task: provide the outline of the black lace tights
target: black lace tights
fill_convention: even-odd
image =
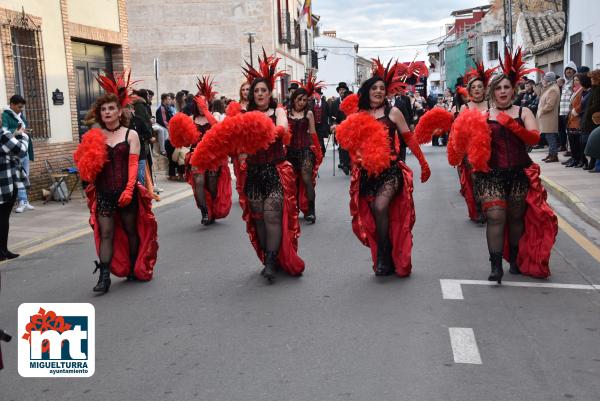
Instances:
[[[263,200],[262,198],[249,199],[251,210],[254,216],[254,222],[256,227],[260,245],[263,250],[274,252],[278,252],[280,247],[282,234],[283,195],[276,190]]]
[[[315,189],[313,183],[313,179],[314,161],[310,158],[305,158],[302,165],[301,173],[301,177],[306,190],[306,193],[308,201],[315,201]]]
[[[101,238],[100,241],[100,250],[99,254],[100,262],[110,264],[113,256],[113,242],[115,223],[114,213],[119,213],[123,229],[128,237],[129,245],[130,261],[134,261],[137,259],[139,244],[139,240],[136,221],[137,215],[137,208],[132,207],[122,210],[106,215],[98,214],[97,220],[99,225]]]
[[[386,241],[389,236],[389,208],[390,204],[400,188],[400,182],[401,176],[390,176],[379,188],[376,193],[375,197],[370,206],[375,222],[378,241]]]
[[[508,223],[509,237],[509,245],[517,247],[524,230],[524,224],[523,219],[526,208],[525,200],[514,200],[507,203],[507,209],[496,205],[486,210],[487,224],[486,235],[489,253],[503,252],[505,227]]]
[[[199,208],[202,207],[206,208],[207,206],[206,198],[205,193],[205,187],[211,195],[211,197],[214,201],[217,195],[217,188],[218,176],[209,174],[195,174],[193,179],[194,181],[194,195],[197,207]]]

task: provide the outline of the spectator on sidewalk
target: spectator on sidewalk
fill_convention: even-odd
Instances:
[[[583,100],[591,88],[591,81],[586,73],[578,73],[574,78],[574,86],[576,89],[573,95],[571,103],[571,110],[569,114],[567,124],[569,141],[571,149],[571,157],[568,161],[562,163],[567,167],[577,167],[575,168],[587,167],[587,159],[583,152],[585,146],[582,141],[582,135],[581,120],[585,111],[584,107]]]
[[[17,192],[29,185],[29,181],[22,164],[22,160],[27,157],[28,152],[29,138],[25,131],[24,125],[17,127],[12,131],[5,129],[4,122],[0,130],[0,176],[3,178],[0,181],[0,260],[13,259],[20,255],[13,253],[7,249],[9,229],[9,219],[17,196]],[[5,114],[3,112],[1,120],[4,121]]]
[[[585,154],[591,157],[587,170],[590,172],[600,173],[600,130],[598,128],[600,124],[600,69],[597,69],[588,73],[589,77],[591,78],[592,86],[590,93],[588,96],[585,112],[582,123],[583,133],[589,135],[585,149]]]
[[[548,142],[549,146],[549,152],[547,157],[542,160],[548,163],[558,162],[558,135],[559,121],[560,91],[556,82],[557,78],[555,72],[547,72],[543,78],[542,84],[544,88],[539,101],[537,116],[538,123],[540,131]]]
[[[559,127],[558,131],[559,135],[559,151],[566,151],[567,139],[567,121],[570,110],[571,100],[574,91],[573,82],[574,77],[577,72],[577,65],[571,60],[564,69],[564,76],[565,82],[561,89],[560,98],[559,123]]]
[[[138,133],[140,144],[140,151],[138,167],[138,181],[145,186],[146,166],[147,162],[151,156],[149,154],[149,149],[152,133],[151,113],[147,102],[148,96],[147,90],[141,89],[134,91],[136,97],[133,103],[133,113],[130,120],[130,128],[134,130]]]
[[[325,155],[326,153],[325,142],[325,138],[328,138],[330,134],[330,110],[329,105],[324,96],[319,97],[314,99],[313,109],[315,120],[315,126],[316,130],[322,150],[322,154]],[[322,95],[322,89],[319,88],[315,91],[320,95]]]
[[[9,107],[4,110],[2,114],[2,127],[14,134],[19,127],[25,132],[29,133],[32,131],[27,129],[27,121],[23,115],[23,111],[27,101],[20,95],[14,95],[10,98]],[[21,213],[27,210],[34,210],[35,208],[28,201],[27,191],[25,187],[20,187],[17,196],[17,207],[15,210],[16,213]],[[27,135],[28,149],[27,155],[23,156],[21,161],[25,174],[29,175],[30,162],[34,160],[33,144]]]
[[[218,122],[223,121],[226,115],[225,112],[225,106],[224,102],[220,99],[214,99],[212,103],[212,112]]]
[[[156,120],[157,124],[163,128],[168,131],[168,124],[172,116],[170,113],[169,105],[170,103],[170,96],[165,93],[161,95],[161,105],[157,108],[156,113]],[[172,155],[175,148],[171,144],[168,138],[165,141],[165,148],[166,154],[168,161],[168,179],[172,181],[176,181],[177,177],[176,173],[177,167],[176,163],[172,161]]]

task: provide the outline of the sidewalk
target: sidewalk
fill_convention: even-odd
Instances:
[[[85,200],[79,186],[73,193],[71,202],[63,204],[51,201],[44,205],[41,201],[32,203],[36,209],[18,214],[13,212],[10,219],[9,248],[12,252],[22,253],[45,242],[58,240],[62,237],[67,237],[75,233],[89,228],[89,211]],[[167,180],[165,172],[159,172],[156,179],[157,186],[164,190],[160,194],[161,202],[153,202],[155,207],[175,196],[187,191],[191,192],[190,186],[185,182],[175,182]]]
[[[579,168],[567,168],[560,163],[546,163],[541,161],[547,154],[547,149],[533,150],[530,157],[541,166],[541,170],[543,183],[546,189],[564,203],[589,224],[600,230],[600,173],[596,174],[592,174]],[[568,157],[561,156],[563,152],[559,152],[559,157],[561,161],[566,161]]]

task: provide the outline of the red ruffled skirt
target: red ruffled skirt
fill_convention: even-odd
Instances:
[[[231,173],[228,164],[227,159],[225,159],[219,169],[219,175],[217,183],[217,192],[216,199],[213,200],[209,191],[205,188],[205,197],[210,220],[211,219],[222,219],[228,216],[232,205],[232,185]],[[188,154],[191,158],[192,151],[186,155],[186,181],[192,187],[193,191],[196,191],[193,178],[198,172],[193,171],[189,163],[190,158],[187,158]]]
[[[392,257],[397,275],[402,277],[409,276],[412,268],[411,255],[413,242],[412,229],[416,220],[413,198],[413,174],[411,169],[403,162],[399,160],[397,163],[402,172],[403,182],[401,192],[396,195],[389,206],[389,235],[392,246]],[[377,259],[377,239],[375,222],[369,206],[372,199],[361,195],[359,190],[360,178],[360,168],[354,167],[352,171],[350,190],[350,211],[352,218],[352,227],[355,234],[360,241],[371,250],[374,270]]]
[[[300,235],[300,226],[298,216],[298,210],[295,195],[296,190],[295,183],[295,175],[292,167],[289,162],[285,161],[276,165],[276,167],[283,190],[284,199],[283,200],[282,237],[281,244],[278,256],[278,262],[282,269],[292,276],[298,276],[305,270],[305,262],[297,255],[298,242]],[[246,231],[260,261],[264,262],[264,253],[260,246],[256,229],[253,220],[248,198],[244,190],[247,174],[247,170],[245,162],[239,165],[236,187],[239,194],[239,202],[242,209],[242,217],[246,224]]]
[[[529,181],[529,187],[526,199],[527,209],[524,216],[524,232],[519,242],[519,252],[517,258],[517,263],[522,274],[538,278],[546,278],[550,276],[549,261],[558,231],[558,220],[554,212],[547,203],[547,193],[541,182],[539,165],[532,163],[530,167],[523,169]],[[509,253],[508,231],[505,231],[505,240],[504,258],[508,261]]]
[[[136,186],[137,196],[133,198],[138,201],[137,229],[140,242],[138,254],[134,269],[134,274],[137,280],[148,281],[152,279],[154,266],[157,259],[158,244],[157,237],[157,223],[154,215],[152,211],[152,199],[145,187],[138,183]],[[115,226],[113,242],[113,257],[111,263],[111,273],[118,277],[126,277],[130,271],[129,248],[128,238],[122,226],[120,219],[119,214],[115,212],[114,216],[115,222]],[[87,201],[90,212],[90,224],[93,230],[97,253],[99,253],[100,241],[100,229],[97,223],[96,206],[96,192],[94,184],[90,184],[86,189]]]
[[[460,192],[466,201],[468,213],[469,218],[474,221],[477,221],[479,217],[479,213],[475,196],[473,184],[472,173],[472,169],[464,160],[457,168],[459,173],[460,185],[461,187]]]

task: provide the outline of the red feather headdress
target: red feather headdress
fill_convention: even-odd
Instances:
[[[391,59],[385,68],[378,57],[377,59],[373,59],[372,75],[382,78],[385,83],[386,89],[386,95],[394,95],[405,90],[406,85],[401,78],[407,74],[408,68],[401,63],[395,62],[392,66],[392,61]]]
[[[317,77],[314,74],[312,68],[309,73],[305,84],[299,81],[291,81],[292,83],[296,83],[303,89],[307,92],[308,98],[314,97],[318,99],[321,96],[317,92],[317,90],[322,88],[325,86],[325,82],[321,80],[322,81],[317,81]]]
[[[255,69],[252,65],[245,61],[246,65],[247,66],[242,68],[249,83],[252,83],[255,79],[264,78],[268,80],[270,90],[274,90],[276,79],[285,75],[284,71],[276,72],[276,68],[280,58],[275,57],[272,55],[268,57],[264,48],[263,49],[263,58],[258,57],[259,69]]]
[[[514,87],[520,81],[522,77],[530,73],[535,72],[543,72],[542,70],[535,68],[525,68],[525,64],[522,58],[522,51],[519,46],[513,56],[511,49],[505,46],[505,56],[503,61],[500,57],[500,66],[502,70],[504,75],[509,79]]]
[[[111,93],[117,96],[121,107],[125,107],[133,102],[133,98],[131,97],[132,93],[132,86],[139,81],[131,81],[130,77],[131,75],[131,71],[128,72],[124,71],[121,73],[115,73],[115,74],[105,71],[103,75],[98,75],[96,79],[100,85],[107,93]]]
[[[206,75],[201,78],[197,78],[197,83],[198,95],[203,95],[208,103],[212,102],[217,92],[213,90],[214,79],[209,76],[211,75]]]
[[[493,68],[485,69],[483,62],[480,63],[475,63],[475,67],[469,70],[466,75],[466,79],[468,84],[475,80],[481,80],[486,88],[495,70],[499,68],[499,65]]]

